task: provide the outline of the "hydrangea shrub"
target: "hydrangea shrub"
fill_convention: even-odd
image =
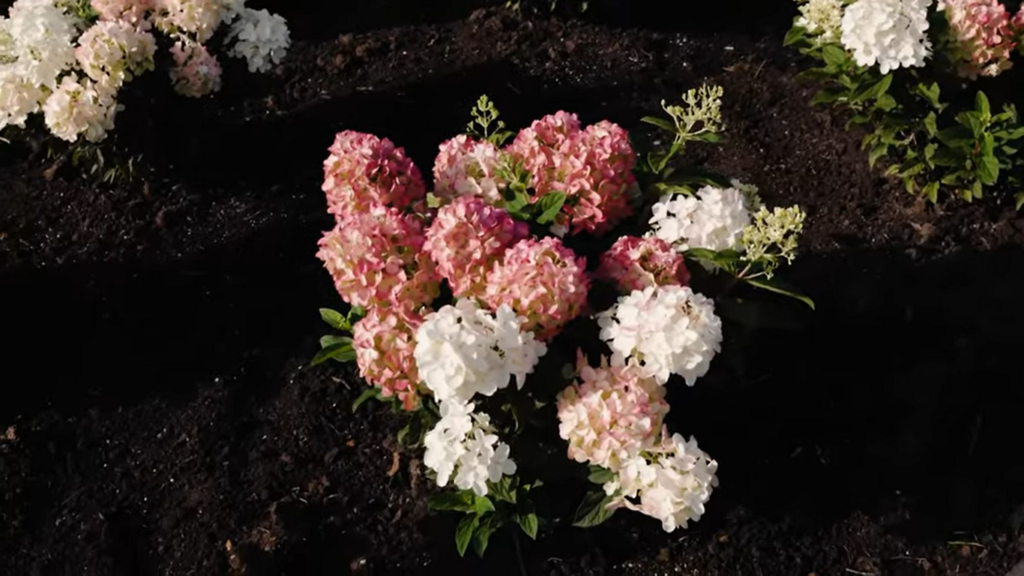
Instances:
[[[328,360],[355,361],[369,389],[354,402],[353,410],[370,397],[389,400],[410,419],[398,439],[423,449],[422,462],[439,491],[430,498],[432,508],[464,513],[455,536],[460,555],[472,544],[482,554],[492,533],[504,527],[517,527],[533,539],[548,521],[536,498],[548,484],[576,483],[580,505],[572,519],[577,526],[596,525],[621,508],[656,518],[669,533],[700,519],[717,482],[718,463],[691,438],[668,429],[668,386],[693,386],[711,371],[731,321],[723,321],[716,306],[738,285],[765,289],[814,303],[780,284],[773,274],[780,263],[792,261],[804,218],[798,207],[767,209],[761,205],[754,187],[712,175],[694,176],[676,165],[686,142],[720,140],[719,88],[704,88],[686,93],[683,106],[664,106],[671,120],[644,119],[676,136],[667,148],[637,155],[625,129],[606,120],[585,127],[576,115],[562,111],[541,118],[512,136],[487,98],[480,98],[467,133],[442,143],[434,163],[432,193],[406,152],[387,139],[352,131],[339,132],[324,165],[324,193],[337,226],[324,234],[317,254],[350,312],[321,309],[322,317],[340,333],[323,337],[314,365]],[[705,292],[724,276],[729,287]]]
[[[221,45],[230,56],[245,59],[251,72],[267,72],[284,57],[291,40],[283,17],[246,7],[244,0],[15,0],[7,17],[0,17],[0,130],[12,125],[23,129],[31,116],[40,112],[51,135],[69,142],[100,143],[114,127],[116,115],[124,107],[116,101],[120,90],[131,80],[156,69],[158,47],[168,50],[170,66],[166,73],[176,92],[186,97],[201,98],[221,89],[221,65],[208,48]],[[218,39],[216,33],[224,28],[227,32]]]
[[[901,178],[908,192],[921,194],[934,204],[945,189],[968,201],[982,197],[985,189],[996,185],[1014,192],[1018,210],[1024,202],[1024,161],[1017,152],[1024,130],[1014,102],[1020,78],[1007,79],[1024,49],[1024,6],[1003,4],[1000,0],[798,0],[800,13],[785,40],[822,64],[804,71],[803,75],[826,83],[813,102],[845,107],[852,113],[847,126],[865,125],[871,130],[862,141],[872,167],[881,159],[887,163],[886,174]],[[997,111],[977,81],[999,76],[1004,83]]]

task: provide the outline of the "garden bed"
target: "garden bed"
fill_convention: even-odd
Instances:
[[[307,367],[321,330],[315,308],[338,304],[327,275],[314,257],[316,241],[329,222],[320,188],[321,164],[334,133],[346,127],[390,137],[424,169],[434,160],[437,143],[462,131],[475,98],[486,92],[513,129],[558,108],[577,112],[585,123],[606,117],[632,130],[640,118],[705,80],[723,85],[727,144],[688,150],[694,160],[757,185],[768,203],[799,204],[809,213],[793,278],[818,304],[817,313],[798,315],[804,332],[764,331],[747,362],[751,369],[773,362],[772,378],[744,389],[714,383],[671,392],[673,428],[694,435],[721,463],[721,484],[703,520],[668,536],[652,520],[621,514],[593,532],[564,528],[521,550],[529,574],[969,574],[1003,576],[1024,556],[1024,463],[1019,459],[1024,391],[1016,358],[1024,314],[1017,302],[1024,285],[1024,221],[1006,198],[928,207],[867,167],[857,134],[845,133],[842,120],[808,104],[814,87],[794,80],[795,56],[780,46],[787,21],[715,33],[626,30],[579,22],[522,20],[491,8],[458,20],[334,36],[318,29],[299,35],[278,78],[237,87],[199,105],[125,111],[118,128],[153,115],[145,161],[153,170],[144,184],[96,185],[62,171],[48,181],[46,160],[19,148],[0,157],[0,284],[5,295],[5,397],[0,406],[0,476],[0,562],[16,574],[217,574],[242,563],[252,573],[428,573],[484,569],[518,574],[512,542],[497,540],[483,562],[456,557],[449,518],[428,516],[423,497],[430,489],[411,453],[396,449],[397,423],[374,405],[353,415],[348,407],[363,387],[350,368]]]

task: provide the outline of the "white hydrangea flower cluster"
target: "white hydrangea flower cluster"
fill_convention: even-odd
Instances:
[[[264,10],[247,9],[243,0],[93,0],[90,4],[99,16],[98,21],[84,20],[65,11],[67,3],[60,0],[16,0],[6,17],[0,17],[0,130],[10,125],[24,127],[29,115],[42,111],[52,134],[72,142],[80,137],[99,143],[113,127],[117,92],[126,82],[155,67],[156,38],[149,32],[154,26],[175,41],[171,49],[175,68],[169,73],[177,91],[186,96],[201,97],[219,88],[221,67],[203,45],[221,25],[233,23],[227,38],[236,40],[229,53],[247,60],[250,71],[265,72],[281,61],[291,41],[285,20]]]
[[[669,438],[665,434],[660,445],[651,447],[644,453],[630,460],[618,470],[617,477],[603,486],[606,494],[614,497],[611,508],[624,507],[661,520],[664,531],[673,532],[677,527],[686,528],[689,521],[698,521],[705,512],[705,506],[718,482],[716,475],[718,464],[699,448],[695,439],[685,440],[679,433]]]
[[[922,67],[931,50],[931,43],[927,36],[928,24],[928,10],[935,0],[857,0],[847,7],[841,21],[841,43],[848,50],[852,51],[854,59],[861,66],[873,66],[877,64],[882,75],[901,67]]]
[[[487,493],[487,481],[498,481],[502,475],[515,474],[515,463],[509,457],[509,446],[498,441],[486,413],[474,413],[472,399],[477,393],[487,397],[506,387],[514,377],[519,389],[547,349],[545,343],[535,340],[533,332],[520,330],[526,319],[516,315],[508,305],[501,305],[493,316],[471,299],[460,299],[454,306],[449,305],[427,315],[416,333],[414,355],[418,374],[440,405],[442,419],[425,437],[425,465],[436,472],[438,485],[445,486],[454,472],[456,487],[470,489],[482,496]]]
[[[499,389],[505,388],[513,377],[521,390],[527,375],[546,352],[546,345],[534,338],[533,332],[519,330],[526,319],[517,316],[508,305],[502,305],[493,316],[471,299],[460,299],[454,306],[449,305],[429,314],[417,331],[414,353],[418,373],[426,387],[431,390],[438,401],[457,400],[468,402],[477,394],[490,397]]]
[[[239,18],[232,26],[228,34],[228,39],[235,39],[235,43],[229,52],[233,56],[246,59],[250,72],[266,72],[282,60],[290,44],[290,34],[284,18],[279,15],[269,13],[266,9],[258,10],[244,8],[238,14]]]
[[[154,59],[156,48],[156,39],[148,32],[142,31],[124,21],[99,21],[83,33],[79,38],[75,54],[82,71],[94,81],[116,90],[126,82],[143,73],[154,69]]]
[[[474,413],[475,404],[456,401],[441,402],[441,419],[435,427],[425,435],[424,442],[425,447],[424,464],[436,472],[438,486],[446,486],[454,475],[454,484],[462,490],[473,490],[479,497],[488,494],[487,481],[496,482],[504,475],[516,474],[516,463],[509,458],[510,452],[509,446],[498,439],[487,415],[483,413]]]
[[[722,322],[714,313],[714,301],[693,291],[689,286],[668,285],[652,287],[620,297],[616,305],[597,316],[600,329],[600,338],[608,343],[613,352],[612,362],[624,363],[631,358],[661,384],[666,383],[672,373],[683,377],[689,386],[693,386],[698,378],[706,374],[715,355],[720,351],[722,339]]]
[[[652,207],[651,230],[647,235],[659,238],[674,246],[677,251],[683,252],[692,248],[703,248],[716,251],[741,248],[743,229],[750,224],[751,217],[746,198],[751,194],[748,186],[746,191],[735,188],[720,188],[706,186],[697,191],[696,196],[678,195],[665,195]]]
[[[814,42],[819,45],[835,42],[839,40],[841,33],[841,21],[843,14],[843,0],[805,0],[799,8],[800,16],[795,23],[802,27],[810,34],[814,36]]]

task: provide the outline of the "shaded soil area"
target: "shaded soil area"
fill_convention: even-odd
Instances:
[[[926,207],[868,168],[856,134],[847,134],[842,119],[808,105],[813,87],[792,80],[799,62],[780,46],[786,18],[756,9],[734,26],[685,23],[630,29],[601,23],[653,24],[651,11],[593,12],[587,21],[522,20],[497,9],[405,21],[327,22],[295,3],[296,44],[280,74],[256,81],[237,74],[235,86],[211,101],[181,104],[156,89],[133,100],[118,121],[124,140],[144,150],[145,181],[111,186],[84,181],[64,167],[47,180],[44,153],[19,145],[0,151],[0,287],[6,343],[0,449],[0,563],[13,574],[221,574],[243,565],[249,574],[520,573],[518,556],[528,574],[686,574],[714,576],[785,574],[1004,575],[1024,557],[1024,462],[1022,455],[1024,395],[1017,359],[1024,313],[1017,302],[1024,285],[1024,222],[1003,199]],[[721,484],[705,518],[688,530],[666,535],[654,521],[622,513],[594,531],[546,525],[537,544],[498,538],[484,561],[457,559],[451,539],[454,518],[427,515],[419,461],[394,443],[399,422],[383,408],[348,409],[362,386],[349,368],[307,367],[321,330],[315,309],[338,304],[328,279],[313,256],[318,235],[329,225],[319,187],[322,160],[335,132],[348,127],[390,137],[428,173],[439,143],[461,131],[477,96],[488,93],[513,129],[558,108],[577,112],[585,123],[607,118],[640,131],[638,119],[703,81],[723,84],[728,142],[687,151],[693,161],[757,185],[768,204],[799,203],[809,213],[802,251],[790,278],[819,303],[815,314],[793,309],[803,331],[768,327],[757,333],[745,363],[753,384],[724,377],[719,365],[697,388],[671,390],[671,427],[692,435],[721,463]],[[707,9],[729,13],[729,1]]]

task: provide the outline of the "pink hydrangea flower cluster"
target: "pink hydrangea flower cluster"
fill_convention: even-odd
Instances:
[[[581,313],[585,305],[590,282],[585,270],[585,258],[578,257],[557,238],[547,237],[539,240],[525,239],[515,244],[506,251],[501,262],[495,264],[487,276],[485,293],[483,299],[491,309],[496,309],[505,303],[520,316],[526,318],[524,329],[536,331],[538,339],[546,341],[554,337],[563,326]]]
[[[664,240],[654,237],[643,238],[632,236],[623,236],[616,241],[609,250],[602,254],[596,276],[613,284],[624,294],[650,287],[666,285],[686,285],[689,280],[689,274],[685,266],[682,254],[678,253]]]
[[[481,197],[491,204],[496,204],[502,200],[501,191],[506,184],[497,173],[501,160],[501,152],[490,142],[475,140],[465,135],[460,135],[441,144],[434,165],[434,195],[445,202],[459,196],[470,195]]]
[[[328,212],[337,216],[366,210],[375,205],[389,206],[399,209],[404,209],[425,198],[426,190],[419,170],[405,154],[404,149],[396,146],[387,138],[382,139],[370,134],[347,130],[337,134],[334,142],[329,149],[330,155],[324,163],[325,178],[322,188],[328,199]]]
[[[176,91],[183,96],[197,98],[219,91],[221,84],[221,77],[222,69],[216,58],[201,44],[187,40],[176,42],[170,49],[174,64],[170,72],[170,77]]]
[[[356,361],[362,378],[381,389],[382,395],[386,397],[396,396],[406,410],[413,410],[420,404],[417,389],[419,378],[413,353],[415,347],[414,336],[423,320],[419,315],[399,307],[369,309],[365,317],[354,325],[352,346],[356,353]]]
[[[587,462],[613,470],[618,470],[628,461],[638,456],[642,450],[658,438],[664,417],[670,407],[664,399],[665,389],[650,378],[635,364],[610,366],[604,357],[599,367],[590,367],[580,351],[577,364],[579,375],[578,381],[560,393],[557,401],[560,436],[568,442],[568,456],[579,463]]]
[[[433,222],[426,232],[426,241],[424,248],[436,263],[439,274],[448,281],[454,295],[461,297],[482,297],[486,290],[487,272],[498,262],[509,247],[529,235],[527,223],[514,221],[505,211],[487,204],[482,198],[475,196],[459,196],[452,203],[440,208]]]
[[[1018,12],[1012,19],[1011,23],[1014,28],[1018,34],[1024,34],[1024,5],[1022,5]]]
[[[559,112],[544,117],[521,131],[507,149],[511,160],[521,164],[531,175],[531,184],[536,194],[534,202],[548,193],[561,192],[566,194],[566,202],[557,224],[571,229],[574,234],[583,231],[601,234],[631,213],[630,190],[636,184],[632,171],[636,161],[636,156],[629,143],[626,131],[614,123],[603,121],[581,130],[579,121],[574,113]]]
[[[146,14],[155,7],[151,0],[91,0],[90,5],[102,21],[123,21],[144,30],[148,30],[151,26]]]
[[[335,286],[341,297],[351,304],[369,308],[380,306],[402,308],[414,311],[432,301],[438,295],[439,281],[434,265],[423,248],[426,238],[420,221],[413,215],[403,215],[396,208],[374,205],[363,211],[353,211],[339,218],[334,229],[323,236],[319,243],[320,249],[317,254],[333,278]]]
[[[961,76],[974,79],[980,76],[994,77],[1012,66],[1010,59],[1012,52],[1016,46],[1014,39],[1015,34],[1008,10],[997,0],[942,0],[938,7],[945,10],[953,43],[953,57],[958,63],[958,72]]]

